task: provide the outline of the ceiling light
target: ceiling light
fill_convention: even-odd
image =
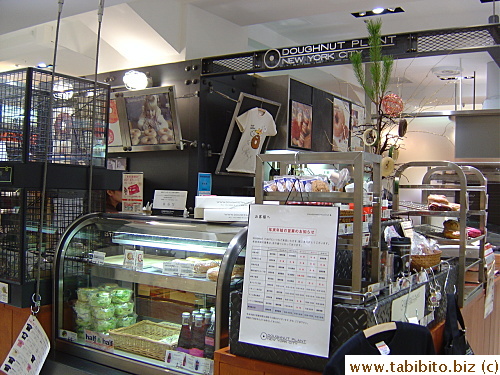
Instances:
[[[53,66],[52,64],[46,64],[45,62],[41,62],[35,67],[43,69],[54,67]]]
[[[351,13],[356,18],[380,15],[386,14],[401,13],[405,11],[400,7],[382,8],[378,7],[380,8],[374,8],[373,10],[363,11]]]
[[[136,90],[148,88],[149,80],[147,76],[144,72],[134,71],[136,70],[130,70],[125,73],[123,77],[123,81],[127,89],[132,90]]]

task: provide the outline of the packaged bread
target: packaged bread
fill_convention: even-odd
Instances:
[[[231,275],[231,279],[236,278],[242,278],[244,275],[244,265],[235,265],[233,268]],[[209,269],[206,274],[207,279],[211,280],[212,281],[217,281],[218,276],[220,271],[220,267],[218,266]]]
[[[428,209],[432,211],[452,211],[452,209],[449,204],[446,204],[434,202],[428,205]]]
[[[430,194],[428,197],[428,204],[435,203],[446,204],[450,203],[449,202],[445,195]]]
[[[448,230],[444,230],[443,232],[443,236],[446,238],[451,239],[459,239],[460,237],[460,231]]]
[[[451,230],[456,231],[460,229],[460,225],[458,221],[456,220],[450,219],[443,222],[443,226],[445,230]]]
[[[232,278],[243,278],[244,274],[244,265],[238,265],[238,264],[233,267],[232,276]]]
[[[217,261],[213,260],[200,260],[194,263],[194,270],[195,276],[205,276],[206,272],[211,268],[217,267],[219,264]]]
[[[208,269],[206,275],[207,279],[213,281],[217,281],[220,269],[220,267],[218,266],[216,267],[215,267]]]

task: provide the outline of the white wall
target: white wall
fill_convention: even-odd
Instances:
[[[194,6],[187,5],[186,28],[186,59],[193,59],[242,52],[248,50],[248,36],[245,29],[224,19],[202,10]]]
[[[438,117],[425,117],[415,118],[409,121],[407,135],[403,142],[404,146],[400,151],[400,155],[397,161],[397,165],[413,161],[455,161],[454,155],[455,151],[454,141],[455,127],[455,123],[446,116]],[[418,184],[422,182],[422,178],[426,171],[425,168],[410,168],[404,174],[401,183]],[[401,200],[420,201],[420,191],[414,190],[405,190],[401,196]]]

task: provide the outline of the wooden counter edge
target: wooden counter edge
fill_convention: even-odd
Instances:
[[[224,363],[233,366],[255,371],[260,371],[266,375],[280,375],[284,374],[291,375],[321,375],[321,373],[304,369],[296,368],[277,364],[254,359],[234,355],[229,352],[229,346],[218,350],[214,354],[214,364],[215,370],[214,375],[224,375],[219,373],[219,363]]]

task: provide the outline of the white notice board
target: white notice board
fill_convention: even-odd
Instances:
[[[338,226],[338,207],[282,205],[251,205],[250,210],[245,265],[245,272],[239,341],[262,346],[324,357],[329,357],[330,333],[334,279],[334,268]]]

